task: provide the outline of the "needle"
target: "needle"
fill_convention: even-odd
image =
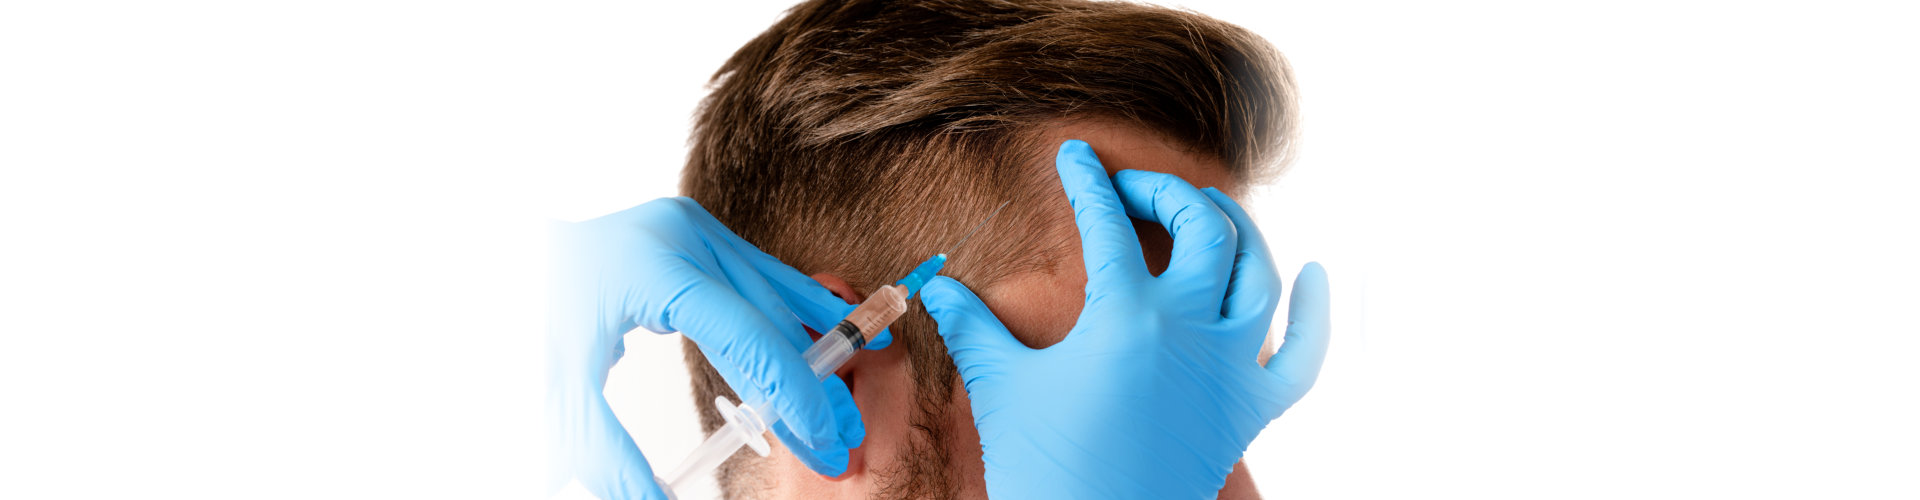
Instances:
[[[1009,200],[1002,202],[986,219],[976,225],[947,251],[942,253],[942,255],[949,254],[958,248],[967,241],[979,230],[996,217],[999,212],[1011,201]]]

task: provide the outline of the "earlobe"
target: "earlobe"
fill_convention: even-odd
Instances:
[[[864,300],[864,296],[853,288],[843,279],[834,274],[822,272],[809,276],[850,305],[857,304]]]

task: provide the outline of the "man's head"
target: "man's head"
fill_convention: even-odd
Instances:
[[[1290,155],[1295,121],[1294,91],[1287,65],[1263,40],[1237,27],[1188,12],[1131,4],[1066,0],[1025,2],[965,1],[811,2],[800,5],[724,63],[698,116],[681,188],[740,236],[851,299],[899,278],[920,261],[948,246],[1002,201],[1012,200],[1003,213],[952,256],[944,273],[973,288],[1024,342],[1037,348],[1058,341],[1078,314],[1084,280],[1071,213],[1052,168],[1052,154],[1061,141],[1074,137],[1091,143],[1108,167],[1164,171],[1231,193],[1278,172]],[[866,421],[868,437],[839,483],[811,474],[790,457],[740,455],[721,468],[721,485],[730,497],[872,493],[888,496],[935,496],[980,488],[979,446],[955,368],[925,311],[915,302],[893,327],[894,347],[860,354],[842,370]],[[703,426],[709,433],[723,423],[705,404],[719,393],[738,400],[690,342],[685,348]],[[1163,267],[1168,237],[1154,225],[1143,224],[1142,238],[1155,272]]]

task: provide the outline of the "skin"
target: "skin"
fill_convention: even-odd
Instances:
[[[837,372],[847,383],[865,421],[867,435],[863,446],[852,450],[847,473],[835,478],[814,473],[785,450],[778,450],[767,460],[770,498],[868,498],[881,488],[873,471],[886,469],[914,435],[908,420],[915,410],[910,399],[897,396],[914,390],[903,348],[861,352]],[[1149,130],[1113,121],[1087,120],[1059,124],[1043,136],[1042,146],[1049,152],[1066,139],[1081,139],[1092,145],[1109,174],[1125,169],[1162,172],[1179,176],[1197,187],[1216,187],[1238,200],[1245,191],[1218,159],[1196,154]],[[1017,338],[1030,347],[1041,348],[1057,342],[1071,329],[1082,308],[1086,278],[1077,244],[1052,272],[1036,272],[1012,276],[991,287],[974,291]],[[954,407],[946,423],[953,435],[951,453],[959,481],[957,498],[986,498],[981,450],[966,391],[957,378],[954,382]],[[1156,274],[1165,269],[1172,245],[1171,236],[1155,223],[1134,220],[1150,270]],[[1260,498],[1244,463],[1236,463],[1219,498]],[[1046,238],[1079,239],[1063,192],[1052,201],[1066,216],[1044,231]],[[813,277],[851,304],[865,298],[833,273],[820,273]],[[1263,360],[1272,353],[1272,334],[1266,344],[1257,355]],[[1053,176],[1051,155],[1047,155],[1044,175]]]

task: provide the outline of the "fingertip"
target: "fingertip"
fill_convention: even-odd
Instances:
[[[786,367],[782,370],[797,370],[805,375],[788,371],[781,375],[790,382],[770,391],[768,397],[774,406],[773,411],[782,412],[781,422],[789,427],[806,447],[818,450],[844,447],[835,420],[841,410],[841,400],[837,400],[830,387],[812,383],[816,379],[808,368],[803,364],[798,366]],[[851,401],[850,394],[842,394],[847,402]]]
[[[1160,172],[1122,170],[1114,176],[1116,193],[1128,216],[1138,220],[1157,223],[1172,237],[1172,246],[1166,267],[1160,277],[1174,276],[1178,281],[1195,287],[1199,299],[1209,302],[1222,295],[1230,280],[1236,252],[1242,245],[1240,235],[1230,214],[1223,210],[1215,199],[1179,176]]]
[[[847,448],[856,448],[862,445],[865,435],[863,419],[859,409],[843,379],[835,374],[831,374],[821,381],[828,395],[834,411],[835,421],[840,439]]]
[[[790,285],[784,298],[790,303],[800,322],[811,328],[823,331],[831,328],[856,308],[858,304],[849,304],[831,291],[809,278],[806,283],[796,286]]]
[[[1290,301],[1286,333],[1286,343],[1282,345],[1281,352],[1294,352],[1288,364],[1300,366],[1291,378],[1299,380],[1311,380],[1324,358],[1331,335],[1331,313],[1328,281],[1323,267],[1316,262],[1308,262],[1297,276]]]
[[[1323,289],[1327,288],[1328,281],[1325,270],[1321,264],[1316,261],[1311,261],[1304,265],[1296,280],[1296,287],[1308,286]]]
[[[949,277],[936,275],[924,285],[920,291],[920,297],[923,305],[930,314],[938,315],[940,311],[945,311],[948,305],[957,295],[956,288],[964,288],[961,284]]]
[[[952,292],[958,289],[964,289],[967,287],[962,283],[952,277],[944,275],[936,275],[932,280],[932,282],[939,282],[948,292]]]
[[[1076,139],[1063,141],[1056,156],[1056,168],[1062,170],[1062,175],[1067,175],[1067,171],[1084,171],[1090,175],[1096,172],[1103,179],[1107,177],[1106,170],[1097,154],[1090,144],[1084,141]]]
[[[833,477],[837,477],[846,471],[849,460],[849,449],[843,446],[835,447],[814,447],[809,445],[795,435],[785,421],[774,423],[773,430],[776,435],[786,446],[787,450],[810,470]]]
[[[839,435],[839,429],[832,422],[806,423],[794,422],[789,428],[795,430],[795,437],[799,439],[801,445],[809,449],[818,451],[825,450],[842,449],[846,447]]]
[[[817,463],[808,464],[818,473],[828,477],[838,477],[846,472],[849,461],[849,451],[843,448],[816,453]]]
[[[963,284],[948,277],[937,276],[922,289],[922,303],[928,312],[940,326],[940,335],[945,337],[952,328],[964,324],[969,316],[979,314],[987,310],[983,301]]]

